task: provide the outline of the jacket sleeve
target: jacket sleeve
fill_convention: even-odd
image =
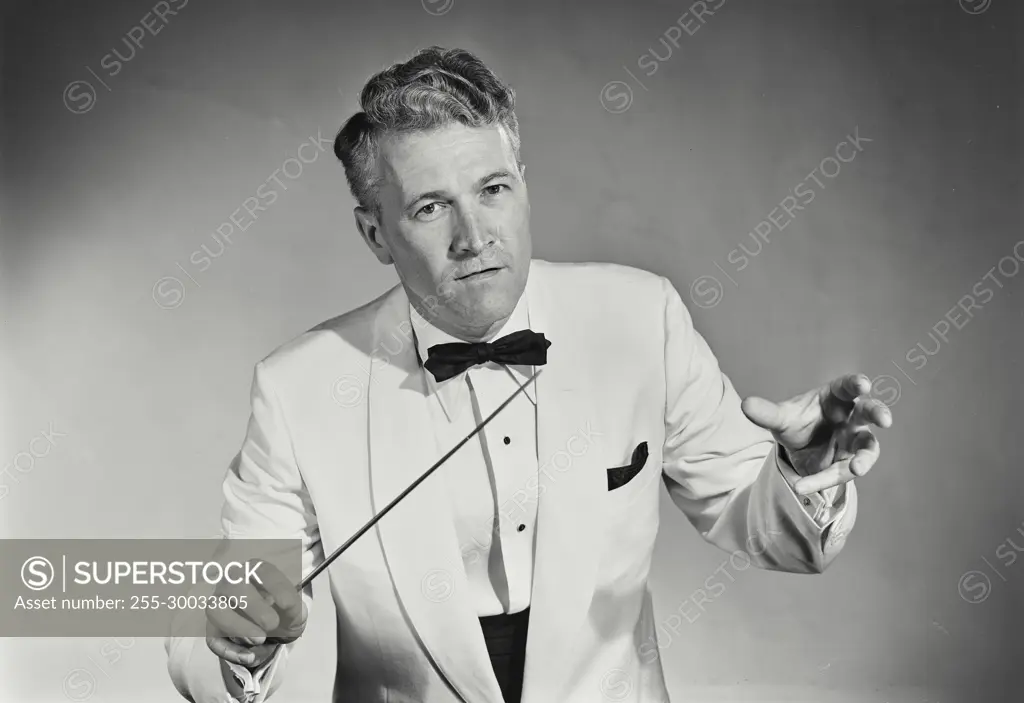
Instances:
[[[857,496],[852,481],[841,494],[824,498],[830,508],[834,497],[842,500],[827,512],[822,511],[820,497],[812,511],[793,490],[784,475],[771,433],[753,424],[741,411],[739,396],[703,337],[694,328],[692,318],[670,281],[663,279],[665,298],[665,443],[663,449],[663,471],[669,495],[705,540],[727,552],[742,552],[758,568],[803,573],[821,573],[840,551],[856,518]]]
[[[226,537],[237,539],[300,539],[302,546],[301,570],[304,575],[324,560],[315,511],[295,458],[287,425],[264,362],[260,362],[255,368],[251,392],[251,414],[242,448],[231,464],[222,485],[224,500],[221,516],[222,531]],[[229,693],[220,659],[208,647],[204,637],[176,636],[172,624],[172,634],[165,641],[170,676],[175,687],[184,698],[195,703],[222,703],[230,700],[263,701],[280,686],[288,657],[296,643],[279,646],[271,664],[257,677],[259,693],[238,698]],[[312,584],[301,593],[308,612],[312,604]]]

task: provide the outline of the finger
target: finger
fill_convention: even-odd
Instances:
[[[229,662],[248,667],[252,666],[255,662],[255,653],[250,651],[245,647],[234,643],[225,638],[208,635],[206,639],[209,649],[222,659]]]
[[[239,596],[239,603],[245,603],[245,605],[235,609],[261,628],[265,632],[269,632],[280,624],[280,617],[278,613],[273,607],[273,600],[268,598],[266,594],[254,583],[246,583],[233,586],[231,591]]]
[[[789,414],[779,405],[771,401],[756,396],[752,396],[742,400],[741,409],[748,419],[756,425],[764,429],[775,432],[783,432],[789,424]]]
[[[829,467],[815,474],[801,478],[794,484],[794,491],[801,496],[825,490],[846,483],[855,478],[849,466],[851,459],[847,459],[834,463]]]
[[[236,612],[256,626],[255,630],[247,629],[245,633],[238,631],[226,631],[222,630],[216,633],[217,636],[226,636],[240,644],[253,644],[249,637],[263,634],[258,631],[260,623],[246,615],[243,608],[223,608],[209,607],[207,611],[207,619],[222,628],[232,624],[237,624],[236,619],[222,615],[226,612]],[[252,601],[254,597],[261,597],[258,592],[249,585],[244,583],[233,584],[222,580],[216,587],[214,594],[217,598],[223,596],[240,604]]]
[[[878,440],[869,429],[862,429],[856,433],[848,450],[854,454],[850,461],[850,471],[857,477],[863,476],[873,467],[880,455],[880,445]]]
[[[244,645],[240,645],[231,638],[219,638],[208,634],[207,641],[208,647],[216,654],[225,660],[251,668],[262,664],[273,655],[278,647],[278,644],[266,644],[249,647]]]
[[[244,644],[261,644],[265,641],[267,631],[249,617],[238,610],[226,609],[208,609],[206,613],[208,625],[208,632],[218,637],[232,638]]]
[[[866,426],[870,423],[883,428],[891,427],[892,423],[892,414],[888,407],[880,400],[871,398],[866,398],[857,402],[849,422],[854,427]]]
[[[255,645],[247,647],[248,652],[253,655],[253,664],[249,665],[251,667],[259,666],[266,662],[275,652],[278,648],[280,643],[273,642],[269,639],[264,643],[259,645]],[[227,638],[230,642],[232,638]]]
[[[300,593],[296,587],[283,572],[270,562],[262,562],[256,570],[253,585],[264,593],[270,596],[275,607],[287,614],[293,614],[301,611],[302,601]]]
[[[301,594],[290,580],[278,569],[272,564],[265,562],[256,570],[257,577],[253,584],[263,595],[267,602],[272,608],[276,621],[267,631],[277,635],[287,635],[297,626],[303,625],[305,621],[305,607]]]
[[[822,398],[821,404],[823,416],[833,423],[837,423],[845,421],[855,407],[855,399],[870,392],[871,383],[867,376],[858,373],[841,376],[831,381]]]
[[[275,652],[278,648],[279,644],[268,641],[262,645],[252,647],[250,651],[254,654],[255,658],[254,665],[261,665],[269,659]]]
[[[208,634],[227,639],[243,647],[248,647],[265,643],[267,636],[266,632],[243,616],[236,612],[228,610],[208,614]]]

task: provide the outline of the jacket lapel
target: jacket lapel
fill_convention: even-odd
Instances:
[[[501,703],[502,697],[492,669],[476,613],[472,609],[458,540],[439,473],[445,470],[444,465],[411,492],[375,525],[395,590],[413,628],[432,661],[462,699],[474,703]],[[368,388],[369,453],[374,513],[381,510],[451,448],[439,446],[432,427],[426,383],[418,364],[408,316],[408,298],[400,284],[385,300],[376,318]]]
[[[550,289],[544,263],[533,262],[527,288],[531,328],[552,338],[548,361],[536,379],[537,387],[539,474],[537,540],[522,703],[559,700],[571,676],[566,659],[586,618],[593,595],[596,569],[601,547],[601,505],[607,486],[600,444],[603,427],[600,400],[587,391],[594,379],[587,380],[587,356],[573,341],[591,337],[586,329],[577,329],[572,314],[558,317],[544,303],[560,300],[558,292]]]

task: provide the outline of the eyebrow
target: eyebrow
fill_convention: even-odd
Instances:
[[[474,185],[474,189],[478,189],[482,187],[489,181],[499,178],[507,178],[514,179],[513,174],[506,169],[499,169],[477,180]],[[446,197],[443,191],[434,190],[419,194],[409,200],[405,208],[406,211],[421,200],[429,198],[435,198],[440,199]]]

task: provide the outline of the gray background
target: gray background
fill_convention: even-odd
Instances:
[[[733,580],[693,621],[661,632],[666,678],[675,701],[1009,701],[1016,690],[1024,597],[1024,566],[995,556],[1011,540],[1024,546],[1024,484],[1019,454],[1024,272],[990,278],[991,298],[918,369],[904,358],[918,344],[935,351],[929,332],[1024,236],[1021,230],[1021,12],[1012,0],[729,1],[647,77],[638,63],[685,11],[689,2],[320,2],[202,2],[192,0],[110,78],[100,63],[155,3],[6,2],[3,66],[4,465],[26,451],[0,505],[5,537],[203,537],[216,535],[223,472],[244,438],[252,365],[281,343],[320,321],[372,299],[396,281],[393,270],[377,265],[357,236],[340,165],[326,152],[278,190],[278,199],[203,272],[188,260],[219,226],[319,129],[328,139],[357,107],[358,92],[368,75],[430,43],[472,49],[517,89],[537,256],[547,259],[613,261],[671,277],[740,393],[781,400],[849,370],[879,377],[878,395],[894,405],[895,427],[880,433],[883,461],[862,481],[860,519],[839,560],[821,577],[727,570]],[[3,700],[174,701],[160,640],[12,639],[3,641]],[[665,498],[652,580],[658,618],[667,623],[728,556],[707,545]],[[726,257],[769,212],[856,128],[872,142],[739,272]],[[333,613],[323,585],[313,619],[278,701],[326,700],[333,675]],[[166,276],[180,279],[185,294],[174,308],[153,286]],[[613,80],[633,90],[628,108],[599,99]],[[98,92],[90,105],[79,85],[65,104],[65,86],[90,80]]]

